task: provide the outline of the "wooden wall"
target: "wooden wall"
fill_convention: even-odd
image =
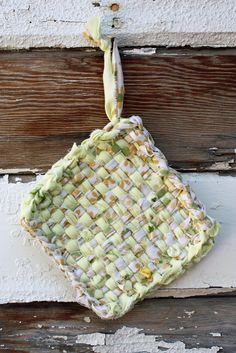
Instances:
[[[236,49],[186,49],[158,50],[154,55],[125,55],[127,48],[122,56],[125,79],[126,94],[125,99],[124,116],[139,115],[143,118],[145,126],[150,130],[158,146],[166,155],[171,165],[181,170],[194,171],[216,170],[233,172],[236,168],[235,160],[236,134]],[[64,155],[74,142],[81,142],[95,128],[102,128],[108,121],[104,113],[102,80],[103,58],[100,52],[90,49],[86,50],[39,50],[12,52],[1,52],[0,57],[0,150],[1,156],[0,169],[20,169],[45,171],[54,162]]]
[[[236,341],[236,329],[235,318],[233,314],[236,310],[236,303],[235,298],[229,297],[219,298],[203,298],[146,300],[138,305],[121,319],[105,321],[98,319],[94,313],[76,304],[41,303],[10,305],[2,306],[0,312],[0,322],[2,330],[0,334],[0,353],[47,353],[51,352],[60,353],[90,353],[94,352],[113,353],[122,353],[122,343],[125,343],[125,352],[140,353],[162,352],[191,353],[235,353]],[[125,341],[113,340],[113,344],[100,346],[96,338],[99,333],[112,335],[124,326],[131,328],[139,328],[148,338],[138,339],[139,349],[145,345],[145,351],[136,349],[133,341],[134,351],[129,341],[133,340],[127,336]],[[168,350],[164,348],[154,350],[154,341],[179,342],[179,349]],[[78,336],[85,339],[88,344],[76,343]],[[186,345],[186,349],[181,348],[180,341]],[[152,345],[150,335],[155,337]],[[92,337],[87,336],[92,333],[96,334]],[[194,347],[195,350],[186,350]],[[217,346],[218,350],[211,348]]]
[[[182,171],[207,171],[233,174],[236,169],[235,157],[236,145],[236,49],[157,49],[154,55],[130,55],[136,51],[124,47],[122,54],[126,90],[124,116],[140,115],[154,138],[158,147],[164,152],[171,165]],[[101,52],[90,49],[72,50],[37,50],[0,53],[0,174],[31,174],[36,171],[43,172],[64,155],[74,142],[78,143],[88,136],[93,129],[103,127],[108,121],[104,112],[102,77],[103,59]],[[223,353],[234,353],[236,345],[235,308],[236,298],[232,292],[231,296],[187,299],[149,299],[138,305],[122,319],[109,323],[100,320],[90,311],[76,304],[39,303],[35,304],[8,304],[0,306],[0,352],[18,353],[39,352],[92,352],[92,346],[76,344],[76,335],[94,332],[113,333],[124,325],[143,329],[146,334],[152,334],[161,339],[173,342],[181,340],[190,348],[220,346]],[[17,221],[12,215],[18,214],[16,209],[10,209],[12,236],[18,232],[14,228]],[[3,223],[2,234],[8,236]],[[234,219],[230,229],[232,238]],[[228,218],[222,221],[227,225]],[[220,207],[217,203],[212,209]],[[3,212],[2,219],[7,218]]]

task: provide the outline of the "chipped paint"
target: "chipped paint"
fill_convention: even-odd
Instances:
[[[84,320],[86,323],[90,323],[91,321],[90,317],[86,316],[85,318],[84,316]]]
[[[220,337],[223,335],[221,333],[217,332],[210,332],[210,335],[214,337]]]
[[[194,310],[192,311],[190,311],[184,310],[185,314],[189,317],[187,318],[191,318],[192,316],[195,312]]]
[[[100,333],[93,333],[91,334],[82,334],[77,336],[76,343],[87,344],[97,346],[104,346],[105,344],[105,336],[107,335]]]
[[[52,338],[56,340],[63,340],[65,341],[69,338],[67,336],[57,335],[53,335]]]
[[[20,168],[16,168],[4,169],[0,168],[0,175],[17,174],[35,174],[40,173],[40,170],[36,169]]]
[[[235,163],[235,161],[233,158],[227,161],[218,162],[214,162],[213,164],[208,167],[208,170],[216,171],[227,170],[231,170],[232,168],[231,164]]]
[[[52,261],[41,249],[37,242],[26,234],[18,224],[20,205],[22,201],[31,188],[35,185],[35,181],[25,182],[17,181],[10,184],[8,176],[0,177],[0,192],[1,196],[0,209],[0,222],[1,226],[0,241],[0,303],[14,302],[47,301],[76,301],[76,293],[62,273]],[[234,269],[236,265],[235,250],[236,244],[235,231],[236,223],[234,207],[236,196],[236,178],[229,176],[219,176],[211,174],[202,174],[184,174],[184,179],[188,180],[200,198],[205,203],[210,214],[222,222],[222,230],[216,241],[216,245],[206,258],[182,277],[169,286],[151,293],[148,297],[165,297],[169,296],[182,297],[235,291],[236,285],[236,275]],[[42,176],[37,176],[38,181]],[[224,260],[227,253],[227,261]]]
[[[125,49],[123,50],[123,54],[126,55],[152,55],[156,54],[156,48],[151,48],[147,47],[149,48],[139,48]]]
[[[164,351],[167,353],[216,353],[220,351],[220,347],[214,346],[210,348],[199,348],[187,349],[184,343],[180,341],[173,342],[171,343],[157,340],[158,336],[156,335],[146,335],[145,333],[141,333],[142,329],[136,328],[126,327],[124,326],[113,334],[106,334],[98,333],[77,335],[76,343],[80,343],[87,344],[92,346],[94,352],[99,353],[132,353],[136,352],[155,353],[161,353]]]
[[[65,1],[55,0],[46,1],[42,0],[18,0],[16,1],[0,1],[0,47],[5,49],[14,48],[47,47],[67,47],[67,48],[88,46],[81,33],[84,29],[85,22],[90,16],[98,15],[103,18],[105,34],[112,35],[117,34],[120,46],[183,46],[188,45],[195,46],[213,46],[224,47],[236,45],[236,24],[235,20],[236,4],[235,0],[200,0],[170,0],[154,1],[132,0],[121,0],[117,3],[108,0],[94,1],[82,0],[78,1],[74,0]]]

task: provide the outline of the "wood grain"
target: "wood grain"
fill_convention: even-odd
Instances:
[[[157,145],[166,155],[171,165],[182,170],[235,170],[236,124],[236,49],[203,49],[169,49],[157,51],[156,55],[122,55],[126,90],[124,116],[135,114],[140,115],[153,136]],[[63,156],[75,141],[79,143],[95,128],[102,128],[108,121],[104,113],[102,80],[103,58],[101,52],[88,50],[40,50],[13,52],[2,52],[0,56],[0,150],[1,156],[0,169],[16,169],[20,168],[45,170],[54,162]]]
[[[75,343],[77,335],[96,332],[107,333],[113,333],[122,326],[142,328],[144,333],[159,335],[161,340],[172,342],[181,341],[189,348],[221,346],[223,353],[235,353],[236,347],[236,324],[235,320],[236,304],[236,297],[225,297],[207,298],[171,299],[146,300],[139,304],[121,319],[109,321],[103,321],[90,311],[76,304],[52,303],[10,304],[0,306],[0,348],[0,352],[23,353],[33,352],[38,353],[47,353],[52,351],[56,353],[65,351],[70,353],[79,352],[92,352],[91,346]],[[211,336],[211,332],[222,334],[218,337]],[[89,323],[84,320],[85,316],[91,318]]]

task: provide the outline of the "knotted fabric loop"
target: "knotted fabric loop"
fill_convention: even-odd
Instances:
[[[95,45],[99,47],[104,53],[104,65],[103,78],[105,101],[105,111],[108,118],[112,121],[116,121],[120,118],[122,111],[123,106],[124,90],[123,74],[122,69],[120,57],[117,45],[116,39],[112,40],[112,38],[101,38],[101,32],[100,17],[95,17],[88,21],[86,28],[86,32],[83,33],[87,40],[91,41]]]

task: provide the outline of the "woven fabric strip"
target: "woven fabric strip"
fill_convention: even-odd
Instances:
[[[103,81],[104,87],[105,105],[105,109],[107,117],[111,120],[119,119],[122,113],[124,93],[123,73],[116,39],[112,40],[111,38],[106,38],[108,39],[101,38],[101,25],[99,17],[95,17],[88,21],[86,27],[86,31],[83,33],[86,38],[95,45],[99,47],[104,53],[104,62]]]
[[[38,239],[47,253],[53,258],[77,291],[77,302],[94,310],[101,318],[108,319],[118,318],[131,309],[136,302],[143,299],[152,290],[169,283],[179,276],[194,263],[199,261],[212,247],[220,225],[207,214],[205,209],[188,185],[183,183],[181,175],[170,167],[161,151],[155,146],[152,138],[144,127],[140,117],[120,118],[121,105],[117,110],[118,99],[109,100],[110,104],[111,122],[102,129],[93,131],[91,136],[80,145],[74,145],[69,153],[52,167],[30,193],[23,206],[21,222],[31,235]],[[112,84],[117,86],[117,73]],[[109,73],[114,75],[115,70]]]

